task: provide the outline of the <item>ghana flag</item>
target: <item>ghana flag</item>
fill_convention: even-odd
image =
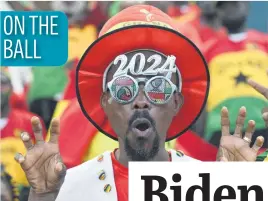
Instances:
[[[230,131],[233,132],[235,128],[236,120],[240,106],[245,106],[247,110],[247,116],[246,121],[253,119],[256,123],[256,133],[265,133],[265,125],[261,113],[262,109],[268,106],[267,100],[246,83],[248,78],[258,81],[261,85],[267,86],[267,77],[266,70],[268,66],[268,42],[263,39],[268,36],[254,31],[249,31],[244,35],[244,39],[234,41],[231,37],[220,39],[206,52],[206,57],[209,66],[211,81],[210,92],[207,104],[207,118],[205,139],[218,146],[220,139],[221,124],[220,121],[220,112],[223,106],[227,107],[229,111],[230,123]]]

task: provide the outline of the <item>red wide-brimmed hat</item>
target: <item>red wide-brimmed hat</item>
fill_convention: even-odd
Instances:
[[[99,131],[116,140],[117,136],[111,127],[101,106],[100,98],[103,91],[102,84],[105,71],[108,66],[117,56],[134,50],[143,49],[150,49],[168,55],[174,55],[176,58],[176,65],[179,69],[182,81],[182,94],[184,97],[184,103],[178,114],[174,119],[168,131],[166,141],[169,141],[182,134],[196,121],[206,103],[209,87],[209,74],[206,62],[198,48],[187,38],[175,30],[176,26],[171,18],[160,10],[152,6],[142,5],[136,5],[128,8],[122,11],[113,17],[106,23],[101,31],[99,38],[87,49],[78,65],[76,79],[77,95],[79,103],[84,114],[88,119]]]

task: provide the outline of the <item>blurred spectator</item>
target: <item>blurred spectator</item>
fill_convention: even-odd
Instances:
[[[225,29],[222,25],[220,18],[218,14],[216,6],[216,2],[212,1],[203,1],[198,4],[200,6],[201,10],[201,14],[199,22],[196,27],[203,45],[207,47],[203,47],[203,51],[204,51],[217,40],[220,38],[225,37],[227,36]]]
[[[29,89],[28,96],[28,100],[31,112],[36,114],[40,116],[44,120],[46,128],[48,129],[55,108],[57,103],[61,98],[62,94],[67,82],[67,75],[65,69],[62,67],[37,67],[33,68],[32,67],[33,79]]]
[[[32,126],[31,128],[31,118],[35,115],[26,111],[14,109],[9,107],[9,99],[12,92],[12,87],[8,72],[1,68],[1,117],[0,121],[1,137],[0,143],[1,163],[5,166],[5,170],[12,178],[18,188],[22,188],[28,185],[25,175],[21,168],[19,164],[15,162],[14,157],[16,153],[20,153],[24,154],[26,151],[24,146],[20,138],[21,133],[25,131],[29,133],[33,140]],[[47,130],[43,129],[43,134],[45,138],[46,131]]]
[[[199,22],[200,13],[200,9],[194,2],[182,1],[174,1],[172,5],[169,6],[167,13],[170,16],[176,21],[179,23],[183,23],[186,24],[188,23],[195,27]]]
[[[208,114],[205,137],[205,139],[218,146],[221,134],[220,121],[220,111],[223,106],[228,107],[231,125],[229,130],[233,133],[235,129],[236,118],[240,107],[245,105],[247,112],[245,127],[249,119],[253,119],[256,123],[256,130],[253,137],[252,142],[255,141],[256,136],[264,135],[265,141],[264,147],[268,146],[267,132],[261,114],[261,110],[268,105],[267,100],[258,93],[247,84],[247,79],[251,78],[264,85],[267,83],[266,71],[268,64],[268,46],[267,35],[254,30],[247,30],[246,23],[249,7],[248,2],[239,2],[218,2],[217,5],[220,18],[228,33],[228,37],[220,39],[208,49],[205,55],[209,65],[211,81],[210,92],[207,105],[207,110]]]
[[[1,163],[1,201],[18,201],[18,192],[16,192],[16,190],[12,182],[12,179],[9,174],[7,174],[3,165]]]
[[[207,52],[205,51],[219,39],[219,38],[226,37],[226,33],[224,28],[222,27],[221,22],[217,13],[216,6],[216,2],[212,1],[201,1],[203,2],[198,2],[198,6],[200,7],[200,11],[198,11],[199,15],[196,15],[196,19],[193,21],[186,20],[184,21],[177,21],[178,25],[177,30],[193,41],[202,52]]]
[[[25,110],[28,110],[28,107],[26,98],[30,83],[31,83],[32,74],[31,73],[31,67],[19,67],[21,68],[13,67],[8,67],[8,72],[9,72],[13,90],[13,92],[10,98],[10,106],[13,108]]]

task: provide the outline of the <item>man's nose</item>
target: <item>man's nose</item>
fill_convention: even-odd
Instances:
[[[132,104],[133,109],[150,109],[150,104],[148,100],[145,95],[144,91],[140,90],[139,91],[139,92],[137,96],[133,102],[133,106]]]

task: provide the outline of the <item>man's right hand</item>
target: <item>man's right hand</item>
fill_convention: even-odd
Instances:
[[[51,134],[49,142],[45,142],[42,135],[42,127],[40,121],[37,117],[33,117],[31,121],[34,134],[35,138],[35,144],[33,144],[28,133],[24,132],[21,134],[21,138],[27,150],[27,154],[24,156],[21,154],[16,154],[15,159],[21,166],[25,173],[28,181],[33,190],[35,194],[43,194],[60,191],[59,190],[64,180],[66,172],[66,168],[61,159],[59,152],[58,141],[60,124],[58,119],[53,119],[51,124],[51,128],[50,132]]]

